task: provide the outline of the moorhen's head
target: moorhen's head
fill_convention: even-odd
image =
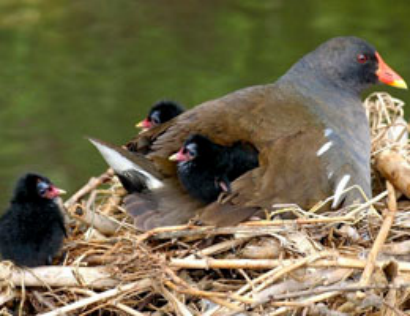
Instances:
[[[65,191],[60,189],[53,185],[49,179],[43,176],[36,174],[32,173],[28,173],[23,176],[19,179],[15,188],[14,194],[13,201],[18,202],[22,202],[48,200],[52,200],[60,195],[65,193]]]
[[[372,45],[359,38],[353,37],[338,37],[330,40],[321,45],[315,50],[301,59],[293,68],[290,73],[294,72],[294,77],[309,72],[313,79],[325,80],[328,84],[336,86],[341,89],[359,94],[364,90],[377,83],[383,83],[398,88],[407,89],[407,85],[403,79],[385,63],[381,56]]]
[[[165,101],[160,101],[153,105],[147,117],[142,121],[136,124],[136,128],[140,128],[144,131],[156,126],[157,126],[170,120],[182,113],[184,110],[182,106],[174,101],[164,100]]]
[[[208,138],[200,134],[190,135],[184,143],[180,150],[176,153],[169,157],[169,160],[179,162],[179,163],[191,161],[195,159],[207,159],[211,158],[215,156],[215,144],[211,142]]]

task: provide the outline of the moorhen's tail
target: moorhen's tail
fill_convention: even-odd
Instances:
[[[155,169],[152,162],[140,154],[132,153],[125,149],[94,138],[89,138],[89,141],[97,148],[104,159],[107,163],[114,171],[119,178],[125,189],[130,193],[137,192],[141,192],[145,189],[151,189],[149,190],[157,189],[164,186],[161,175]]]
[[[105,160],[114,171],[129,194],[123,199],[123,206],[131,216],[133,216],[136,227],[140,230],[146,231],[156,227],[181,225],[185,223],[196,214],[196,211],[201,207],[201,203],[193,199],[183,191],[180,184],[177,179],[164,179],[158,172],[151,161],[140,154],[132,153],[123,148],[93,138],[89,138],[90,142],[97,148]]]

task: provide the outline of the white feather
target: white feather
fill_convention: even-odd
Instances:
[[[329,137],[333,132],[334,131],[330,128],[326,128],[324,131],[324,135],[325,137]]]
[[[101,154],[109,166],[117,173],[123,173],[129,170],[136,170],[147,178],[147,182],[146,184],[149,189],[156,189],[160,188],[164,186],[163,182],[148,172],[144,170],[139,166],[125,157],[120,154],[116,151],[104,145],[90,139],[90,141],[94,144]]]
[[[341,178],[341,179],[337,185],[335,191],[333,202],[332,204],[332,208],[336,208],[339,204],[342,198],[343,192],[345,189],[351,177],[350,175],[346,174]]]
[[[333,143],[334,142],[330,141],[326,143],[317,151],[317,156],[321,156],[322,155],[327,151],[330,149],[333,144]]]

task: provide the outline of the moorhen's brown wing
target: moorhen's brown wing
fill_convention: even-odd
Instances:
[[[274,85],[251,87],[220,99],[208,102],[179,116],[169,127],[163,127],[158,137],[154,142],[148,157],[154,161],[160,171],[176,167],[168,161],[168,157],[179,149],[178,139],[182,144],[189,134],[200,133],[221,144],[230,144],[239,140],[250,142],[259,150],[260,166],[233,182],[233,198],[223,207],[217,203],[212,204],[207,210],[213,209],[212,221],[202,218],[203,222],[222,225],[229,222],[234,224],[246,218],[261,207],[267,207],[276,202],[289,203],[293,201],[305,207],[313,205],[318,199],[330,195],[332,191],[328,184],[324,167],[315,153],[325,141],[324,136],[324,125],[315,118],[307,108],[298,104],[299,100],[285,99],[282,90]],[[318,174],[324,175],[320,185],[312,184],[318,180]],[[171,208],[166,213],[175,212]],[[222,220],[226,215],[230,218]],[[301,171],[302,166],[308,166]],[[169,223],[172,225],[181,223]],[[308,168],[309,163],[313,166]]]

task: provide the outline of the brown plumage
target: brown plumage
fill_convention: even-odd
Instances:
[[[371,196],[370,179],[370,140],[368,124],[360,97],[361,92],[379,81],[399,87],[405,85],[404,81],[384,63],[373,47],[361,39],[350,37],[343,37],[330,40],[300,60],[281,78],[274,84],[255,86],[240,90],[216,100],[206,102],[162,125],[141,134],[126,145],[130,150],[145,153],[165,179],[176,179],[176,166],[167,158],[179,149],[189,134],[198,133],[221,145],[231,145],[238,141],[250,142],[259,152],[259,167],[248,172],[232,183],[232,193],[224,204],[216,202],[181,216],[179,207],[174,203],[182,192],[177,187],[169,203],[173,205],[159,211],[168,219],[161,221],[160,226],[181,224],[199,212],[201,221],[208,224],[222,225],[235,224],[247,218],[259,210],[268,208],[277,203],[294,203],[308,209],[322,199],[334,194],[333,207],[349,204],[362,198],[356,189],[344,194],[343,190],[355,184],[361,186],[367,196]],[[158,225],[146,225],[148,214],[141,214],[135,218],[137,225],[147,229]]]

